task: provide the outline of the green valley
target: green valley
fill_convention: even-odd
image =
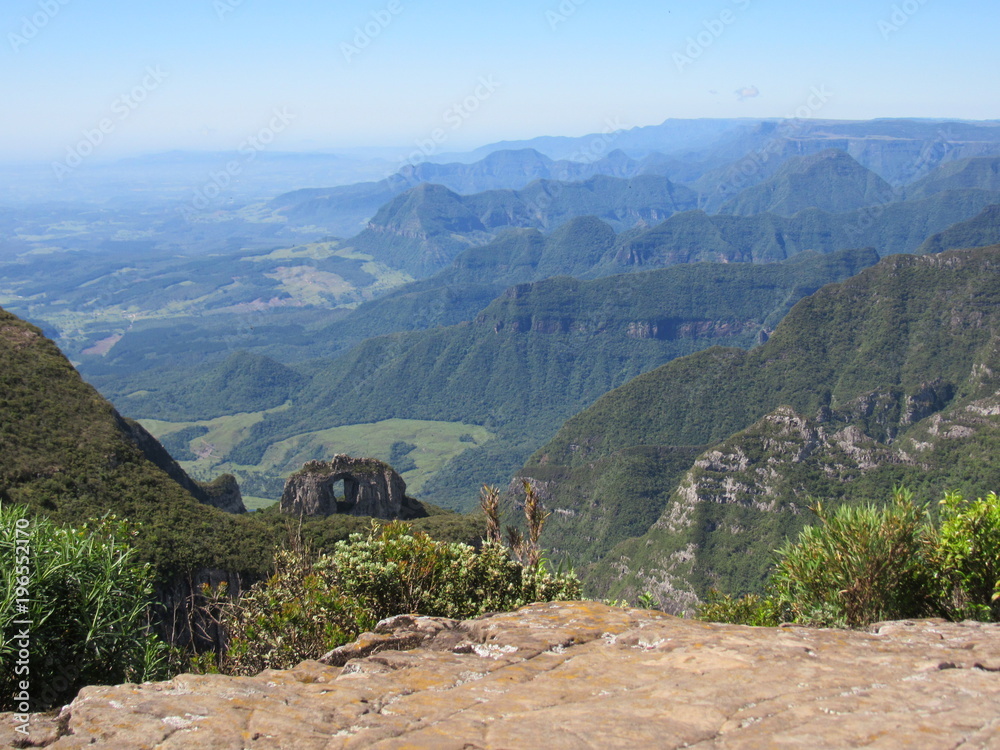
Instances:
[[[583,282],[564,277],[513,287],[470,322],[422,332],[401,333],[366,341],[316,371],[287,410],[274,413],[252,427],[248,438],[234,449],[229,460],[242,465],[259,465],[272,445],[318,429],[395,419],[449,421],[480,425],[498,437],[455,456],[447,465],[448,485],[436,477],[427,481],[426,496],[447,507],[470,508],[480,483],[504,483],[512,471],[568,417],[610,389],[666,361],[719,343],[749,347],[770,330],[797,300],[833,280],[847,278],[878,259],[873,251],[851,251],[826,255],[806,254],[785,265],[688,265]]]
[[[260,423],[268,414],[281,414],[289,405],[274,410],[250,414],[236,414],[203,421],[178,422],[144,419],[140,422],[167,447],[191,476],[201,478],[226,473],[236,476],[245,493],[250,491],[255,509],[275,503],[285,479],[308,461],[324,460],[337,453],[373,457],[391,463],[403,477],[411,494],[421,495],[424,484],[450,461],[465,451],[487,443],[495,436],[481,426],[459,422],[395,419],[369,424],[353,424],[304,433],[270,444],[258,464],[244,465],[227,460],[235,446],[247,438],[253,426]],[[253,493],[266,493],[270,497],[258,497]]]

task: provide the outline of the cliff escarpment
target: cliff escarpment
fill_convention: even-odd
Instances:
[[[999,246],[930,256],[893,256],[844,283],[831,285],[798,303],[764,344],[750,351],[716,348],[671,362],[609,393],[565,424],[554,440],[534,455],[521,473],[543,482],[553,514],[545,540],[557,553],[594,560],[583,576],[593,595],[633,597],[650,590],[670,611],[688,611],[713,588],[736,592],[760,591],[773,560],[772,551],[816,518],[808,509],[818,499],[827,507],[864,501],[885,502],[895,485],[908,485],[923,502],[938,501],[945,491],[959,490],[975,498],[1000,484],[1000,290]],[[647,529],[615,544],[616,533],[599,533],[618,514],[631,530],[648,521]]]

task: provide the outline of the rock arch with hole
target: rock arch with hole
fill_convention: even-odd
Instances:
[[[327,516],[338,514],[375,517],[385,519],[412,518],[422,514],[422,508],[417,501],[406,496],[406,484],[402,477],[386,463],[372,458],[354,458],[345,454],[337,454],[329,462],[311,461],[287,480],[280,502],[281,513],[306,516]],[[337,498],[333,489],[338,481],[343,481],[344,498]]]

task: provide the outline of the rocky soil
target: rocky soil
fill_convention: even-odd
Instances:
[[[616,609],[592,602],[534,604],[519,611],[465,621],[401,616],[385,622],[357,642],[295,668],[243,678],[183,675],[165,683],[86,688],[59,716],[33,717],[31,742],[53,748],[293,748],[300,750],[343,748],[810,748],[1000,748],[1000,626],[927,620],[881,623],[868,632],[713,625],[650,611]],[[0,724],[0,743],[17,742],[9,713]]]

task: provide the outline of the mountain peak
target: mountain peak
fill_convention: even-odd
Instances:
[[[808,208],[817,208],[832,213],[843,213],[896,200],[893,188],[884,180],[840,149],[826,149],[817,153],[789,158],[778,170],[773,177],[738,194],[721,207],[720,213],[747,216],[763,213],[771,213],[788,217]]]

